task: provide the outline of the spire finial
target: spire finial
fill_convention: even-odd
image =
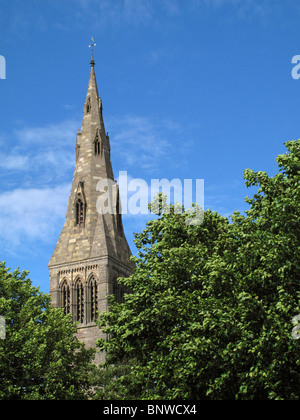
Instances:
[[[93,68],[95,64],[94,59],[94,48],[96,45],[95,41],[94,43],[94,39],[95,38],[91,37],[91,44],[88,46],[90,47],[92,52],[91,55],[91,61],[90,63]]]

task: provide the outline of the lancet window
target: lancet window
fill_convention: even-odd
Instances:
[[[76,204],[76,224],[79,225],[79,226],[84,224],[84,205],[83,201],[79,198],[78,197]]]
[[[84,323],[84,288],[81,279],[76,280],[75,289],[75,320],[80,323]]]
[[[64,312],[66,315],[70,313],[70,288],[67,281],[68,280],[64,280],[62,286],[62,307],[64,310]]]
[[[99,155],[100,153],[100,138],[99,133],[97,130],[94,142],[94,151],[95,155]]]
[[[95,320],[97,316],[98,306],[98,288],[96,280],[94,277],[91,277],[89,284],[90,298],[91,303],[90,310],[90,317],[91,321],[94,321]]]
[[[80,181],[78,185],[77,192],[74,202],[75,223],[75,225],[80,226],[84,226],[85,222],[86,210],[87,207],[85,198],[84,189],[84,182]]]
[[[90,97],[88,97],[86,105],[86,113],[89,113],[91,108],[91,104]]]

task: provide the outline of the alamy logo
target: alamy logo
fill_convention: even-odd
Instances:
[[[300,79],[300,55],[295,55],[292,59],[292,64],[296,64],[293,68],[291,74],[293,79],[296,80]]]
[[[6,79],[6,62],[5,57],[0,55],[0,79]]]
[[[118,200],[118,192],[116,183],[110,179],[100,179],[97,184],[96,189],[99,193],[96,205],[99,214],[118,214],[145,215],[149,214],[148,203],[153,200],[160,192],[164,195],[171,201],[172,197],[175,207],[175,213],[182,213],[184,207],[189,215],[186,220],[186,224],[199,225],[203,222],[204,196],[204,179],[196,179],[194,184],[193,179],[185,179],[183,182],[179,179],[174,179],[170,181],[166,179],[151,179],[150,185],[146,180],[140,179],[128,179],[127,171],[119,171],[119,184],[120,200]],[[170,203],[162,202],[162,211],[166,214],[170,213]],[[151,213],[159,214],[160,210],[151,206]],[[193,202],[193,207],[189,208]]]
[[[2,316],[0,316],[0,339],[5,339],[6,337],[6,325],[5,318]]]
[[[298,332],[300,329],[300,315],[296,315],[298,316],[293,317],[292,321],[293,325],[295,325],[294,327],[292,331],[292,338],[295,340],[299,340],[300,338],[300,334]],[[294,324],[298,324],[296,325]]]

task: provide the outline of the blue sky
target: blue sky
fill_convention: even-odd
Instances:
[[[300,36],[299,31],[300,3],[293,0],[0,0],[0,54],[6,59],[6,80],[0,80],[0,259],[5,260],[9,267],[29,270],[31,279],[45,292],[49,292],[48,263],[63,225],[74,167],[76,131],[81,127],[83,105],[86,94],[90,68],[90,39],[93,35],[97,45],[95,49],[96,73],[99,91],[103,102],[106,128],[110,135],[112,160],[115,175],[125,170],[131,178],[142,178],[149,181],[153,178],[205,179],[205,207],[227,216],[235,210],[247,210],[244,197],[253,193],[244,186],[243,171],[247,168],[267,171],[271,176],[278,170],[274,158],[285,151],[283,142],[300,137],[300,114],[299,109],[300,81],[292,78],[292,57],[300,53]],[[133,232],[143,229],[147,217],[124,216],[125,234],[134,253]]]

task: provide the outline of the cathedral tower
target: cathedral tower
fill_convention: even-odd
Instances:
[[[65,223],[49,263],[50,285],[50,290],[53,307],[63,307],[66,313],[71,313],[74,320],[77,324],[78,338],[85,343],[87,347],[95,346],[95,342],[100,336],[100,330],[94,323],[97,312],[102,312],[108,309],[107,296],[114,293],[118,302],[123,300],[123,289],[117,282],[117,277],[128,277],[132,272],[133,266],[130,260],[131,252],[124,234],[119,203],[119,192],[118,185],[114,179],[110,156],[110,141],[105,129],[102,112],[102,102],[98,92],[94,67],[95,63],[92,57],[89,83],[83,110],[83,118],[81,131],[77,133],[76,146],[76,161],[72,185],[68,203]],[[113,211],[108,212],[101,208],[101,202],[99,198],[104,191],[98,185],[105,180],[111,187],[111,207]]]

